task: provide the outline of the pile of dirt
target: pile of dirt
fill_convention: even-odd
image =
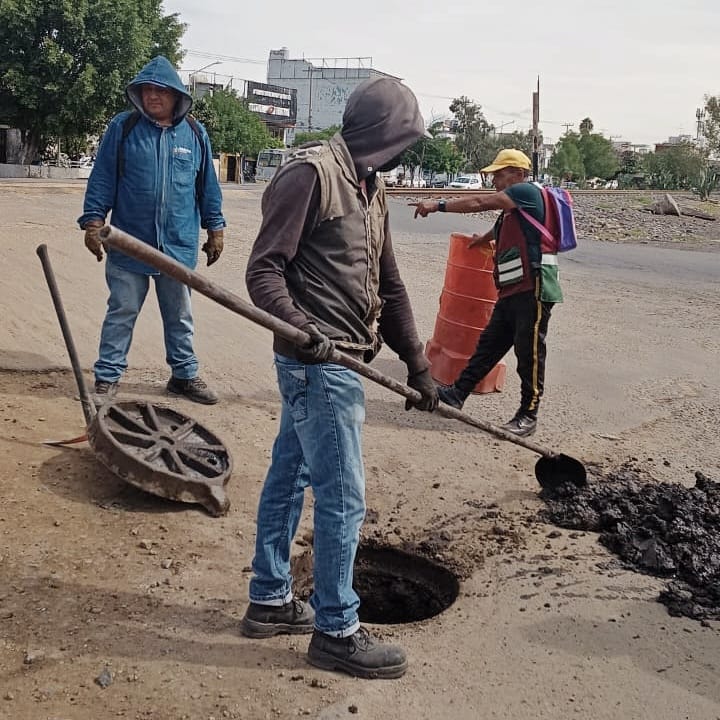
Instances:
[[[720,484],[697,471],[695,487],[688,487],[675,483],[660,483],[644,480],[639,472],[626,465],[608,474],[592,476],[587,486],[581,489],[569,484],[550,492],[542,491],[546,506],[540,513],[541,519],[564,528],[600,532],[600,542],[619,557],[625,565],[639,572],[673,579],[657,599],[666,605],[671,615],[681,615],[700,620],[720,620]]]

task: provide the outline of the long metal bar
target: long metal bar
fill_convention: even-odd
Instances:
[[[128,255],[187,285],[198,292],[234,312],[262,326],[298,346],[306,346],[311,340],[307,333],[264,311],[224,288],[145,243],[109,224],[100,230],[100,235],[105,245]],[[441,404],[435,412],[444,417],[457,420],[482,430],[500,439],[523,447],[545,457],[556,458],[558,454],[527,439],[518,437],[488,422],[476,419],[457,409]],[[335,349],[330,359],[416,403],[421,399],[420,393],[406,385],[378,371],[361,361]]]
[[[82,408],[87,425],[89,426],[95,415],[95,407],[90,398],[81,368],[76,349],[51,263],[46,245],[42,244],[37,247],[36,251],[40,259],[68,353],[79,392]]]

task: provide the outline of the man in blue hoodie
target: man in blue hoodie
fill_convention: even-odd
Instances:
[[[207,240],[202,248],[207,255],[207,265],[213,264],[222,253],[224,220],[220,187],[213,167],[210,141],[204,127],[188,115],[193,101],[167,58],[157,56],[144,66],[127,87],[126,96],[136,110],[119,113],[111,120],[102,141],[86,190],[83,214],[78,221],[85,234],[85,246],[100,261],[104,258],[99,233],[110,211],[112,224],[138,238],[190,268],[197,265],[200,227],[207,230]],[[105,269],[106,281],[110,292],[106,316],[102,327],[98,360],[94,365],[96,401],[101,402],[114,396],[127,362],[134,326],[153,277],[164,329],[166,360],[172,372],[167,388],[168,392],[204,404],[215,404],[219,398],[198,375],[199,364],[193,349],[193,323],[189,287],[126,255],[109,249]]]

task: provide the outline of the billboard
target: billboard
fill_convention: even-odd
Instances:
[[[247,80],[246,91],[246,97],[249,109],[259,115],[262,121],[269,124],[285,126],[295,125],[297,117],[297,90]]]

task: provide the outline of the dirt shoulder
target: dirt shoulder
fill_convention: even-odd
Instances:
[[[232,508],[224,518],[140,493],[100,466],[86,445],[51,449],[40,442],[80,434],[84,426],[76,389],[34,249],[40,242],[47,243],[87,378],[106,302],[102,268],[87,252],[73,223],[81,208],[82,186],[28,186],[0,186],[0,245],[6,270],[0,289],[0,539],[0,716],[20,720],[92,720],[119,717],[159,720],[241,718],[428,718],[548,720],[563,717],[711,720],[720,717],[719,627],[671,617],[655,599],[663,582],[622,569],[590,533],[574,533],[539,523],[533,454],[463,426],[402,409],[402,400],[368,384],[365,453],[369,515],[364,537],[390,547],[413,547],[456,570],[461,580],[458,600],[440,616],[421,622],[372,627],[406,648],[412,666],[403,680],[387,682],[365,681],[315,670],[305,662],[306,638],[249,641],[238,634],[253,553],[255,512],[280,411],[267,332],[196,296],[197,344],[204,377],[219,391],[222,403],[208,408],[166,398],[162,389],[167,378],[159,314],[151,295],[138,323],[122,395],[171,404],[216,431],[234,455],[235,469],[227,489]],[[537,441],[601,467],[613,467],[633,457],[650,478],[691,484],[695,469],[720,480],[719,412],[720,300],[711,282],[650,282],[639,268],[634,282],[596,265],[567,261],[562,267],[566,304],[555,309],[550,330],[547,387]],[[399,226],[393,240],[423,338],[431,337],[444,274],[446,225]],[[227,188],[225,198],[229,225],[225,255],[206,274],[244,297],[243,269],[259,222],[259,187]],[[510,356],[505,391],[469,399],[468,412],[492,421],[503,421],[514,413],[519,387]],[[377,369],[404,380],[402,364],[384,349]],[[312,510],[308,502],[295,552],[305,554]],[[710,264],[720,255],[697,247]],[[587,240],[598,253],[611,245]]]

